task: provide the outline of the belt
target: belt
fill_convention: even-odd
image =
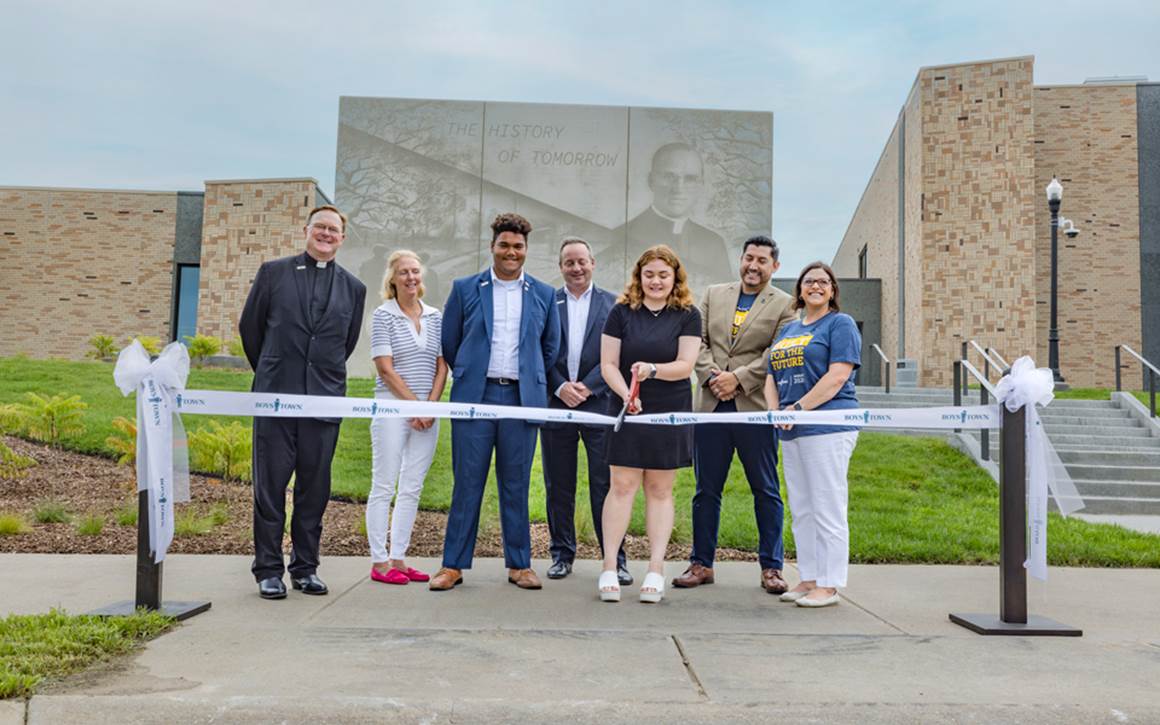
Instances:
[[[511,385],[518,385],[518,379],[501,377],[489,377],[485,380],[489,383],[506,386]]]

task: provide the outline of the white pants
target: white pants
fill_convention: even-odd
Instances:
[[[802,581],[815,581],[819,587],[837,588],[846,586],[849,559],[848,496],[848,466],[858,435],[857,430],[808,436],[781,441],[781,453],[797,554],[797,563]]]
[[[366,526],[372,561],[385,562],[389,559],[404,559],[408,548],[426,474],[432,462],[438,441],[439,419],[428,430],[420,431],[411,428],[406,418],[374,418],[371,423],[372,455],[372,484],[366,507]],[[390,527],[390,549],[388,557],[387,544],[388,522]],[[393,517],[391,513],[392,498],[395,502]]]

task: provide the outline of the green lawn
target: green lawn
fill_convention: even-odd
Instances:
[[[173,620],[158,613],[139,613],[125,617],[71,616],[55,610],[47,614],[27,615],[11,615],[0,619],[0,699],[29,697],[45,679],[61,677],[80,670],[99,660],[127,652],[139,643],[158,636],[173,626]]]
[[[965,456],[938,440],[864,432],[853,457],[850,476],[851,559],[860,562],[967,563],[998,561],[998,497],[994,481]],[[90,406],[85,415],[86,434],[67,443],[76,450],[107,455],[103,439],[112,433],[111,419],[116,415],[134,416],[133,398],[122,398],[112,382],[112,364],[96,362],[37,361],[20,358],[0,358],[0,403],[18,401],[25,391],[79,394]],[[1051,516],[1049,554],[1052,564],[1160,567],[1160,536],[1140,534],[1110,526]],[[370,467],[369,420],[353,419],[343,422],[334,464],[334,494],[355,500],[366,500]],[[757,541],[751,494],[740,465],[735,461],[724,492],[720,545],[754,551]],[[450,423],[442,420],[439,447],[424,489],[420,507],[430,510],[447,510],[451,498]],[[675,495],[677,511],[674,541],[691,541],[691,501],[695,482],[690,468],[678,473]],[[193,370],[188,384],[191,389],[249,390],[250,373],[218,370]],[[577,531],[583,539],[594,541],[587,498],[585,467],[582,460],[577,505]],[[543,482],[538,452],[533,465],[529,505],[533,521],[545,521]],[[498,503],[494,483],[488,483],[481,527],[498,528]],[[353,379],[349,386],[351,396],[371,396],[373,387],[370,379]],[[644,530],[642,503],[639,499],[630,531],[641,535]],[[204,425],[207,416],[185,416],[188,430]],[[787,518],[786,547],[792,556],[793,544]]]

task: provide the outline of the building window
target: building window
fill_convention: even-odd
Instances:
[[[862,279],[866,279],[868,275],[867,246],[863,246],[858,254],[858,278]]]
[[[175,332],[175,340],[184,342],[186,337],[191,337],[195,335],[197,330],[197,312],[199,293],[200,265],[178,265],[178,281],[176,295],[177,302]]]

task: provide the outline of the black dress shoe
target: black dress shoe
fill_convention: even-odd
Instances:
[[[261,598],[266,599],[284,599],[287,595],[287,591],[281,577],[269,577],[258,582],[259,593]]]
[[[622,586],[628,586],[632,584],[634,580],[632,575],[629,572],[625,564],[618,564],[617,573],[618,582]]]
[[[569,575],[572,571],[572,564],[568,562],[556,561],[551,565],[547,571],[547,577],[550,579],[562,579]]]
[[[305,576],[291,579],[293,589],[302,591],[304,594],[313,595],[324,595],[328,594],[328,588],[324,582],[315,574]]]

